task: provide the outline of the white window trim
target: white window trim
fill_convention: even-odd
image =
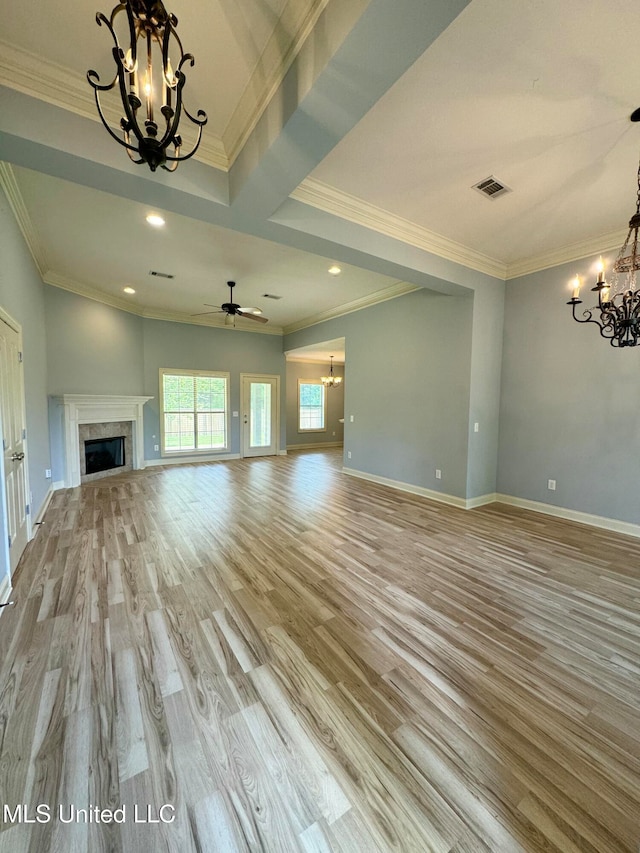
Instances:
[[[327,390],[325,386],[323,397],[323,413],[324,427],[311,429],[309,428],[302,428],[300,425],[300,388],[302,384],[307,385],[323,385],[322,380],[304,379],[298,378],[298,384],[297,407],[297,431],[299,434],[320,433],[327,433]]]
[[[196,456],[207,455],[228,454],[230,447],[230,415],[229,410],[230,372],[207,370],[193,370],[173,368],[160,368],[159,373],[159,389],[160,447],[161,457],[166,458],[171,457]],[[225,389],[225,430],[226,442],[224,448],[216,448],[165,450],[165,421],[164,398],[164,384],[163,379],[165,375],[186,376],[202,376],[226,379]]]

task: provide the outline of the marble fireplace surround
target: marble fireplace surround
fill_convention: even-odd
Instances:
[[[81,451],[84,456],[84,442],[80,443],[79,428],[80,424],[90,424],[120,422],[132,422],[132,445],[133,451],[131,461],[133,469],[142,469],[144,464],[143,405],[154,397],[146,396],[88,395],[72,394],[64,394],[59,399],[63,407],[63,422],[65,446],[65,488],[79,486],[81,482]]]

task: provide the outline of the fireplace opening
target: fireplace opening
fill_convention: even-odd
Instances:
[[[86,474],[91,474],[124,466],[125,464],[125,436],[86,440],[84,444],[85,450]]]

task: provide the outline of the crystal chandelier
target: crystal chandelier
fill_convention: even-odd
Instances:
[[[97,109],[104,126],[111,136],[126,149],[131,160],[137,164],[146,163],[154,173],[158,166],[173,172],[179,163],[193,156],[199,147],[203,127],[207,122],[206,113],[199,109],[195,117],[182,104],[182,93],[186,80],[183,68],[185,64],[194,65],[194,56],[184,53],[176,29],[178,21],[174,15],[166,12],[161,0],[125,0],[114,8],[109,19],[101,13],[96,14],[97,25],[105,24],[113,37],[114,45],[112,51],[116,66],[116,75],[109,84],[101,84],[99,75],[93,70],[87,71],[87,80],[94,90]],[[112,91],[117,83],[125,115],[120,120],[121,138],[110,126],[105,117],[100,102],[100,92]],[[197,128],[197,139],[188,154],[181,154],[183,142],[178,130],[182,111]],[[120,45],[116,31],[116,18],[125,11],[129,43],[125,51]],[[174,72],[169,54],[172,49],[176,60]],[[138,51],[140,41],[142,50]]]
[[[330,371],[328,376],[322,376],[321,381],[325,387],[329,388],[336,387],[340,385],[342,381],[342,377],[338,376],[334,376],[333,369],[333,356],[330,356]]]
[[[611,283],[606,281],[604,266],[601,257],[596,284],[591,290],[597,293],[598,304],[582,312],[582,317],[576,316],[576,306],[582,304],[579,294],[580,290],[580,280],[578,276],[574,279],[573,297],[567,304],[571,305],[574,319],[580,323],[593,323],[598,326],[601,336],[608,340],[614,348],[640,345],[640,293],[637,288],[637,272],[640,268],[640,256],[638,252],[638,231],[640,227],[640,165],[637,177],[637,195],[636,210],[629,222],[629,230],[625,241],[614,263]]]

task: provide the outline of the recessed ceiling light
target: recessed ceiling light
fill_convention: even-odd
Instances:
[[[127,286],[123,288],[123,290],[124,292],[131,295],[136,293],[135,289],[129,286]]]
[[[146,217],[146,221],[152,226],[157,228],[161,227],[165,225],[165,221],[163,217],[157,214],[148,214]]]
[[[332,265],[328,270],[329,274],[336,276],[340,274],[342,270],[341,269],[338,265]]]

